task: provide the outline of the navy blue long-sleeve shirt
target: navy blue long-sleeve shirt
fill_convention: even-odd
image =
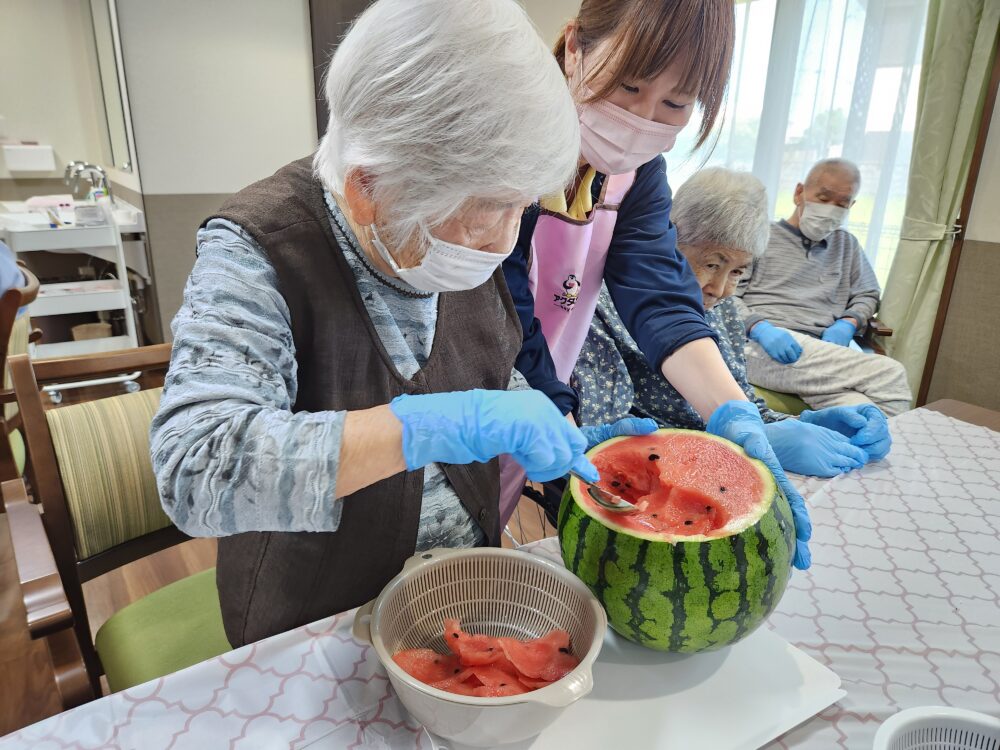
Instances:
[[[663,360],[683,345],[701,338],[716,336],[705,320],[700,287],[689,265],[676,246],[676,231],[670,220],[671,192],[665,174],[665,160],[658,156],[638,169],[635,182],[621,204],[606,262],[604,280],[624,324],[653,368],[658,370]],[[515,365],[532,387],[547,394],[563,413],[574,411],[578,404],[577,394],[570,386],[559,381],[539,320],[534,316],[534,300],[528,284],[528,265],[532,238],[540,209],[533,205],[523,216],[518,240],[513,252],[502,265],[521,323],[525,340]],[[591,187],[596,205],[604,177],[599,174]]]

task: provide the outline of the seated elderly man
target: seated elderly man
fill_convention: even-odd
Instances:
[[[891,442],[885,416],[873,405],[847,406],[805,412],[797,419],[769,410],[747,381],[743,354],[745,339],[744,327],[732,295],[748,266],[766,253],[768,232],[767,201],[764,186],[753,175],[715,167],[698,172],[679,189],[674,197],[673,216],[678,235],[678,245],[701,284],[707,320],[718,336],[720,350],[734,376],[752,401],[756,402],[767,425],[767,435],[783,468],[791,471],[819,476],[834,476],[886,456]],[[572,380],[580,395],[579,421],[584,425],[631,415],[653,418],[662,426],[704,430],[706,424],[688,402],[650,365],[624,327],[606,290],[602,290],[597,312]]]
[[[745,347],[749,382],[776,391],[796,394],[812,408],[873,403],[892,416],[910,408],[911,393],[903,366],[890,358],[867,356],[851,343],[877,309],[880,287],[857,239],[842,226],[860,188],[860,173],[853,163],[840,159],[825,159],[814,165],[804,181],[795,187],[793,215],[771,225],[767,254],[754,262],[736,292],[736,304],[751,342]]]

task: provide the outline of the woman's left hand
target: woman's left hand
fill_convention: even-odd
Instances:
[[[829,478],[864,466],[869,460],[869,456],[864,449],[852,444],[846,436],[825,427],[790,418],[765,424],[765,433],[781,465],[786,470],[805,475]]]
[[[888,454],[892,444],[887,418],[881,410],[873,404],[861,404],[863,405],[830,407],[814,411],[803,411],[799,417],[801,422],[822,426],[840,433],[849,439],[852,444],[864,449],[872,460],[880,460]]]
[[[579,428],[587,440],[587,452],[599,444],[613,438],[625,436],[637,436],[650,434],[658,429],[658,425],[653,419],[647,418],[628,417],[613,423],[594,426],[584,426]]]
[[[764,462],[775,478],[790,506],[795,527],[796,543],[793,565],[800,570],[808,569],[812,561],[807,541],[811,538],[812,527],[804,500],[788,479],[777,458],[765,434],[765,427],[757,406],[748,401],[733,400],[720,405],[712,414],[707,425],[707,432],[720,436],[740,445],[749,456]]]

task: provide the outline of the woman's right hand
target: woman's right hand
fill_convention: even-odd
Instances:
[[[471,391],[399,396],[390,403],[390,409],[403,425],[402,447],[407,469],[415,470],[433,462],[464,464],[487,461],[501,454],[510,454],[525,470],[531,481],[546,481],[564,476],[571,469],[594,483],[599,480],[598,472],[584,454],[588,441],[578,428],[569,423],[547,396],[538,391],[490,391],[477,389]]]

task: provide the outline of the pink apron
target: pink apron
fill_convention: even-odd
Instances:
[[[535,301],[535,317],[539,320],[555,366],[558,379],[567,384],[584,344],[595,310],[603,278],[606,261],[621,202],[635,180],[635,171],[626,174],[607,176],[603,186],[601,196],[586,220],[580,221],[561,215],[544,212],[538,218],[532,238],[529,262],[529,286]],[[505,455],[500,457],[501,478],[500,511],[501,525],[505,525],[518,502],[525,482],[525,472],[513,459]]]

